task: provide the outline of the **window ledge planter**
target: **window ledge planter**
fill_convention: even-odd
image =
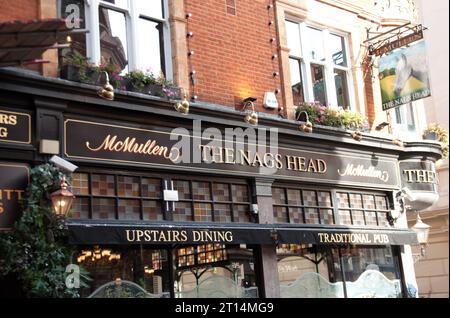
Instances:
[[[428,140],[439,140],[438,136],[436,132],[426,132],[428,133],[424,133],[423,138],[423,139]]]
[[[99,75],[98,71],[92,68],[88,68],[84,70],[79,66],[75,65],[68,64],[61,66],[60,73],[60,77],[70,81],[86,83],[96,85],[99,79]]]

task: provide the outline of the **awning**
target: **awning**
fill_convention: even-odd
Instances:
[[[115,221],[102,222],[93,220],[85,221],[76,221],[70,220],[68,224],[69,234],[69,243],[83,245],[122,244],[203,244],[210,243],[233,244],[260,244],[267,245],[281,243],[300,244],[304,243],[334,245],[395,245],[418,244],[416,232],[406,229],[363,228],[336,226],[268,224],[199,223],[179,222],[169,222]]]
[[[0,23],[0,67],[7,66],[11,66],[49,62],[41,59],[42,55],[46,50],[64,48],[70,47],[70,43],[66,42],[67,36],[71,34],[82,33],[86,33],[87,30],[68,28],[64,19],[40,19],[42,20],[10,21]]]

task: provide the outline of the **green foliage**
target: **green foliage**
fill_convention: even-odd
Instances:
[[[157,82],[157,80],[152,72],[144,72],[140,70],[135,70],[137,71],[132,71],[128,73],[123,77],[128,80],[129,80],[130,85],[136,89],[140,91],[142,91],[146,85],[150,85],[158,83]]]
[[[48,194],[59,188],[61,179],[66,176],[51,164],[45,164],[31,169],[31,181],[21,202],[22,214],[20,218],[15,224],[12,232],[0,234],[0,276],[14,274],[18,277],[23,290],[27,297],[51,297],[55,298],[66,297],[79,297],[78,289],[68,289],[65,284],[66,278],[65,267],[72,263],[73,248],[67,244],[67,231],[65,227],[65,219],[54,214],[49,206],[48,199]]]
[[[86,81],[91,80],[95,72],[94,73],[95,68],[94,64],[90,62],[90,59],[81,54],[77,52],[71,52],[64,57],[64,64],[67,65],[72,65],[78,68],[78,72],[80,80],[82,81]]]
[[[309,119],[312,123],[325,126],[338,127],[342,128],[359,130],[364,129],[367,124],[365,119],[360,113],[354,112],[340,108],[332,108],[321,105],[317,102],[313,103],[304,103],[297,107],[297,113],[304,111],[308,113]]]
[[[437,139],[441,144],[443,156],[443,159],[448,159],[449,155],[449,137],[448,132],[447,130],[436,123],[432,123],[424,130],[423,135],[424,136],[425,136],[430,133],[432,133],[436,134]]]

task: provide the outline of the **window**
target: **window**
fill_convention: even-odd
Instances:
[[[333,224],[363,226],[386,227],[390,227],[388,215],[390,211],[388,199],[386,195],[381,193],[353,192],[347,192],[330,190],[299,188],[293,187],[276,186],[272,188],[272,194],[274,202],[273,209],[275,223],[310,224],[324,224],[329,225]]]
[[[190,247],[182,248],[176,250],[177,266],[179,268],[199,265],[200,264],[208,264],[227,260],[227,253],[225,245],[217,244],[209,244],[205,245],[199,245]]]
[[[306,101],[312,102],[317,101],[324,105],[339,106],[346,109],[352,107],[351,92],[351,75],[348,60],[345,37],[334,33],[328,30],[323,30],[301,23],[286,20],[286,31],[288,46],[290,50],[289,66],[290,70],[294,106]]]
[[[280,284],[280,297],[286,298],[397,298],[402,296],[402,290],[398,251],[396,247],[382,246],[363,247],[365,246],[335,247],[307,244],[300,245],[290,244],[282,244],[277,247],[278,273]]]
[[[179,195],[179,202],[176,203],[176,208],[173,217],[174,221],[235,222],[239,222],[246,223],[255,221],[250,216],[250,205],[251,199],[249,186],[246,184],[235,184],[219,182],[180,180],[173,180],[174,189],[178,191]]]
[[[393,122],[393,126],[394,132],[398,138],[403,139],[417,139],[417,131],[415,118],[414,111],[414,103],[409,103],[400,106],[393,109],[389,110]]]
[[[73,174],[72,189],[76,197],[73,205],[71,217],[75,219],[104,219],[135,220],[147,220],[160,221],[164,220],[183,221],[210,222],[255,222],[250,214],[251,198],[249,187],[247,183],[231,183],[222,181],[218,182],[194,180],[184,180],[176,179],[172,180],[174,190],[178,191],[179,201],[174,203],[176,209],[172,212],[165,212],[162,194],[165,184],[169,184],[169,180],[150,176],[78,172]]]
[[[167,9],[167,0],[156,0],[152,1],[144,0],[92,0],[89,5],[85,5],[83,0],[59,0],[59,11],[62,18],[67,16],[66,10],[69,5],[75,4],[80,10],[82,23],[81,28],[88,28],[90,33],[75,36],[72,40],[72,48],[61,51],[62,58],[71,51],[75,51],[90,58],[93,63],[100,64],[111,63],[115,65],[119,73],[124,73],[134,69],[148,70],[158,75],[162,72],[167,78],[171,79],[171,67],[168,62],[172,59],[165,57],[170,55],[170,36]]]

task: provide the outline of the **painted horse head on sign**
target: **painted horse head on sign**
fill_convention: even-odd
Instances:
[[[420,81],[424,86],[429,86],[428,80],[427,65],[426,60],[424,55],[420,54],[412,55],[406,55],[402,53],[399,58],[395,72],[396,76],[394,86],[394,92],[395,96],[400,96],[402,91],[410,78],[413,77]]]

